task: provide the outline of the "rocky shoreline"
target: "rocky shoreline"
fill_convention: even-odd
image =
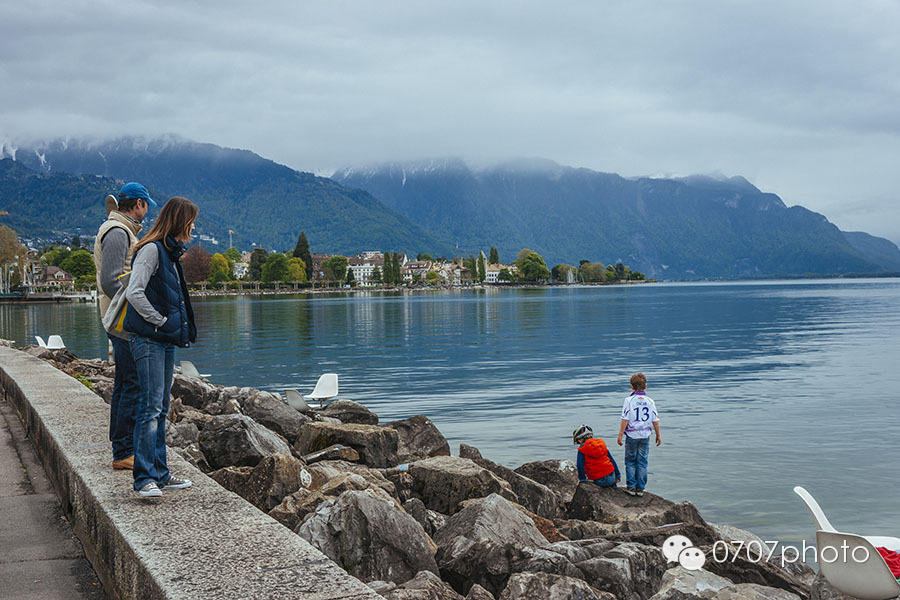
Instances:
[[[638,499],[619,490],[578,482],[573,461],[556,459],[527,463],[513,469],[492,462],[464,443],[453,457],[448,442],[430,419],[422,415],[385,423],[359,403],[338,398],[323,409],[295,410],[275,394],[251,388],[226,387],[175,373],[166,444],[222,486],[234,492],[308,541],[347,571],[388,600],[489,600],[638,599],[642,600],[843,599],[806,565],[781,561],[779,556],[753,561],[739,545],[757,538],[750,532],[706,522],[691,502],[676,502],[648,493]],[[113,367],[98,359],[81,360],[67,350],[50,351],[33,346],[23,349],[80,380],[108,403],[112,388]],[[666,559],[660,547],[672,535],[684,535],[707,556],[704,568],[692,571]]]

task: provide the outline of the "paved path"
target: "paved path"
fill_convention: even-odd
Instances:
[[[58,498],[49,482],[30,441],[26,436],[18,415],[0,393],[0,599],[35,600],[67,600],[72,599],[105,600],[105,595],[95,574],[70,526],[62,515]]]

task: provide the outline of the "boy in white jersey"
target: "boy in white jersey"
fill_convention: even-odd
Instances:
[[[649,452],[649,439],[651,432],[655,430],[657,447],[661,444],[659,418],[654,402],[646,393],[646,378],[643,373],[635,373],[630,379],[632,394],[625,400],[622,411],[620,428],[617,439],[618,445],[623,445],[623,434],[625,434],[625,446],[626,492],[630,495],[642,496],[647,480],[647,468]]]

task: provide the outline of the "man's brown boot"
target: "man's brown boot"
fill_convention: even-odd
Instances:
[[[112,466],[113,470],[132,470],[134,463],[134,457],[133,455],[117,461],[113,461]]]

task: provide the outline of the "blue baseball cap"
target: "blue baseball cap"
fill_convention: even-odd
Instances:
[[[119,196],[123,196],[134,199],[145,199],[150,206],[158,206],[156,202],[150,198],[148,191],[143,185],[135,182],[131,182],[124,185],[119,192]]]

